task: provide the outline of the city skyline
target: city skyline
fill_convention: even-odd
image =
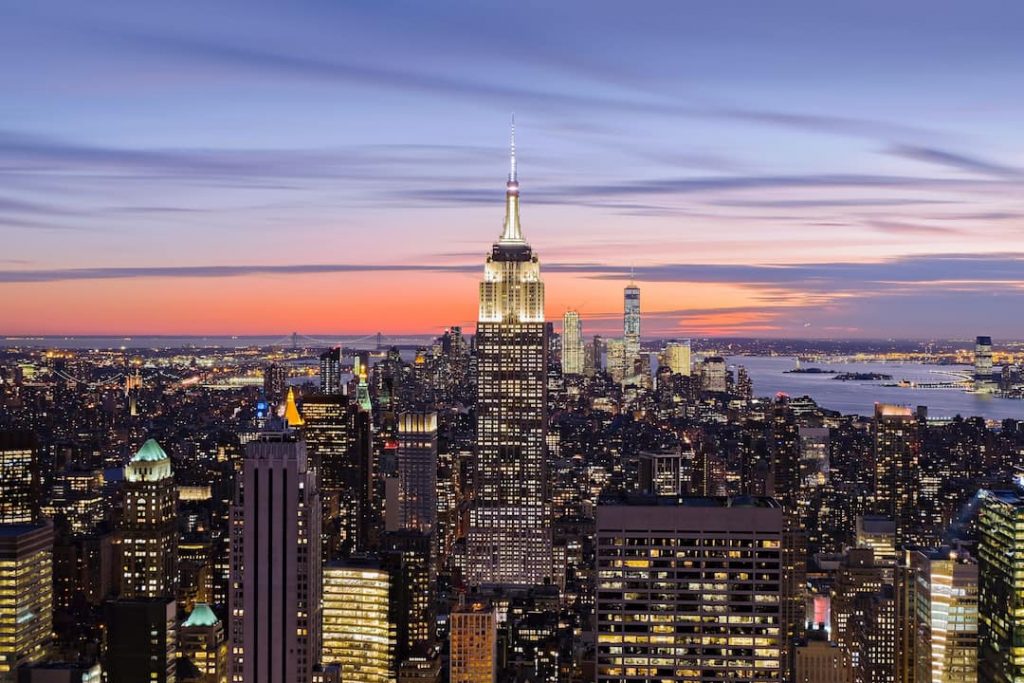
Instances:
[[[8,115],[0,139],[5,190],[0,195],[0,231],[11,246],[0,258],[0,316],[3,334],[141,334],[435,333],[452,324],[471,327],[482,246],[496,238],[508,115],[517,112],[525,209],[535,247],[545,255],[548,321],[579,309],[586,334],[612,332],[621,322],[621,295],[633,272],[644,293],[644,334],[652,337],[733,336],[836,338],[970,338],[978,328],[1005,340],[1016,333],[1004,311],[1020,303],[1024,272],[1017,240],[1024,145],[1016,128],[1024,103],[1008,85],[1024,61],[1013,31],[1024,9],[1001,2],[950,8],[915,2],[832,8],[801,2],[743,7],[744,22],[734,22],[734,3],[678,9],[653,5],[650,14],[511,6],[309,6],[306,10],[226,5],[206,12],[200,28],[188,3],[153,11],[119,3],[86,9],[57,1],[4,11],[1,78]]]

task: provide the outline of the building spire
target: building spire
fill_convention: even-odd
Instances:
[[[519,192],[515,146],[515,125],[513,113],[511,125],[510,152],[510,169],[509,178],[506,185],[506,213],[503,231],[499,243],[523,243],[519,217]]]
[[[510,168],[509,181],[513,182],[517,182],[516,150],[515,147],[515,123],[514,112],[511,117],[511,128],[510,151]]]

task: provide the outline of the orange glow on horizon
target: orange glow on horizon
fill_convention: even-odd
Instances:
[[[477,293],[480,273],[372,272],[307,275],[252,275],[222,278],[150,278],[7,284],[7,295],[0,302],[0,318],[19,323],[0,332],[9,335],[205,334],[234,335],[286,334],[296,329],[304,334],[439,333],[449,325],[461,325],[469,331],[475,328]],[[664,334],[713,335],[778,329],[772,322],[789,307],[807,304],[805,298],[791,293],[761,302],[764,290],[731,283],[640,282],[645,335]],[[558,326],[565,309],[580,310],[587,333],[613,334],[621,328],[622,290],[628,281],[558,273],[543,273],[547,296],[546,317]]]

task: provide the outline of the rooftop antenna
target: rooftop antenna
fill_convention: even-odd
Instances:
[[[515,124],[514,111],[511,116],[511,135],[510,148],[511,152],[510,157],[510,171],[509,180],[513,182],[517,181],[516,153],[515,146]]]

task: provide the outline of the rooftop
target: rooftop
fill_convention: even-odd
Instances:
[[[599,501],[599,505],[661,506],[672,506],[698,508],[779,508],[780,504],[774,498],[763,496],[713,496],[709,497],[691,496],[659,496],[646,494],[624,493],[603,495]]]

